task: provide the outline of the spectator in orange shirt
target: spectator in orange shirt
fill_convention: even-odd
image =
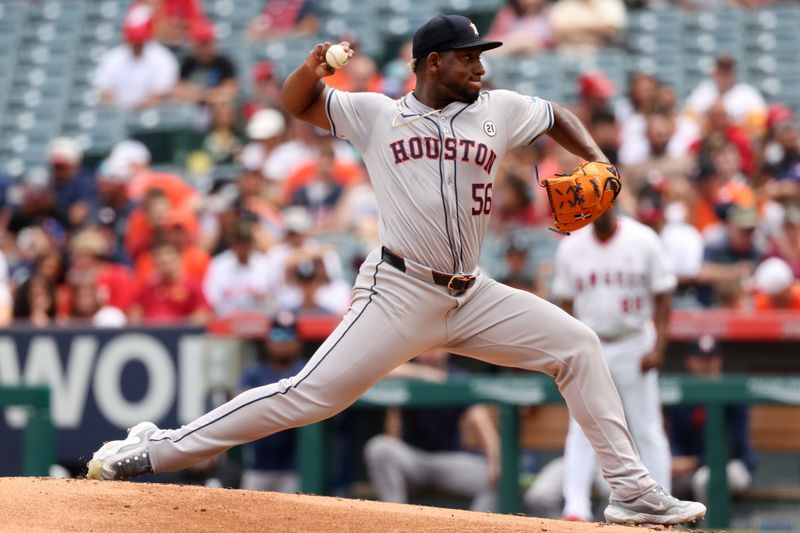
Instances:
[[[690,146],[690,151],[702,157],[709,157],[715,148],[724,144],[731,144],[738,152],[742,172],[750,177],[754,173],[755,158],[749,137],[744,127],[734,124],[728,115],[722,101],[718,101],[708,110],[705,116],[702,138]]]
[[[318,155],[303,164],[282,183],[282,197],[284,202],[292,202],[301,189],[316,181],[325,173],[324,179],[330,180],[337,185],[345,188],[358,182],[362,171],[361,166],[351,160],[336,156],[333,137],[327,136],[318,138]],[[306,205],[302,202],[293,202],[302,205]]]
[[[131,200],[138,201],[143,198],[147,190],[157,187],[163,190],[174,207],[179,208],[194,209],[198,207],[200,200],[198,193],[180,177],[174,174],[153,171],[150,167],[151,155],[148,149],[143,143],[133,140],[126,140],[116,144],[107,160],[109,166],[119,173],[120,177],[128,180],[128,195]]]
[[[125,238],[125,247],[133,262],[152,245],[154,229],[163,225],[172,207],[168,197],[164,191],[159,188],[153,188],[146,193],[140,206],[133,210],[129,218]]]
[[[198,324],[203,324],[210,318],[211,312],[203,294],[200,282],[186,278],[183,273],[180,251],[174,243],[163,241],[153,246],[152,253],[155,271],[141,286],[129,313],[130,323],[173,323],[187,321]]]
[[[201,284],[210,262],[210,255],[196,243],[196,239],[192,232],[193,214],[184,211],[174,210],[167,215],[162,226],[157,229],[155,239],[166,241],[176,246],[180,253],[183,273],[187,279]],[[157,267],[155,263],[155,257],[151,250],[141,254],[135,264],[136,275],[139,280],[146,280]]]
[[[177,209],[182,209],[193,210],[200,204],[200,198],[198,193],[191,186],[178,176],[170,173],[153,171],[147,168],[136,174],[131,179],[128,191],[131,199],[136,200],[140,199],[149,190],[153,188],[159,188],[166,194],[169,199],[172,206]]]
[[[337,89],[350,92],[383,92],[383,78],[374,61],[369,56],[363,55],[356,55],[351,59],[346,67],[339,69],[331,76],[326,78],[326,84],[331,87]]]
[[[724,214],[729,207],[734,205],[745,206],[755,206],[755,200],[753,192],[746,179],[741,172],[740,159],[736,148],[725,142],[716,148],[712,155],[712,160],[701,160],[697,170],[693,177],[695,188],[696,198],[693,207],[691,221],[700,232],[705,233],[710,229],[721,223]]]
[[[762,262],[757,268],[754,274],[755,286],[756,291],[754,305],[757,310],[782,309],[787,310],[800,310],[800,285],[796,281],[788,264],[780,258],[773,257]]]
[[[104,167],[112,170],[116,179],[127,184],[127,197],[130,202],[141,202],[140,206],[130,213],[125,231],[124,246],[131,260],[135,262],[139,254],[148,249],[153,241],[153,229],[161,224],[166,213],[173,209],[182,209],[194,211],[199,206],[200,196],[193,188],[176,175],[160,172],[153,172],[150,168],[151,152],[140,142],[126,139],[115,146],[105,163]],[[191,230],[196,233],[196,220]]]

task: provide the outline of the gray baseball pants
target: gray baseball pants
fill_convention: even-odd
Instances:
[[[364,456],[370,480],[382,502],[407,503],[410,491],[430,489],[443,494],[462,497],[471,499],[471,510],[482,512],[495,512],[497,507],[496,496],[496,488],[488,483],[488,466],[485,456],[463,451],[451,451],[427,452],[413,447],[398,438],[387,435],[378,435],[369,440],[365,447]]]
[[[622,405],[602,354],[598,337],[587,327],[556,306],[532,294],[502,285],[480,273],[473,287],[458,297],[431,282],[430,271],[408,260],[405,273],[385,263],[378,248],[367,257],[355,282],[352,305],[339,325],[297,375],[278,382],[246,391],[216,409],[179,429],[154,431],[148,445],[154,472],[175,471],[235,446],[287,429],[321,421],[342,411],[394,368],[426,350],[442,347],[449,351],[499,365],[541,372],[553,377],[572,414],[592,444],[614,499],[632,500],[657,486],[639,459],[627,427]]]

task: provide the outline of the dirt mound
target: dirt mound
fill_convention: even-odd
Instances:
[[[103,531],[126,530],[172,532],[220,531],[343,532],[467,532],[628,533],[645,530],[619,526],[554,521],[514,516],[326,497],[156,484],[37,478],[0,478],[0,529],[7,531]]]

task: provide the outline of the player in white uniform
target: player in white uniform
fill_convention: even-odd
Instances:
[[[668,490],[671,484],[670,451],[662,420],[657,369],[661,364],[666,346],[672,292],[678,282],[656,232],[631,218],[618,216],[612,208],[590,226],[578,231],[560,243],[556,255],[552,293],[565,309],[597,333],[601,341],[604,354],[624,407],[627,422],[642,460],[657,482]],[[575,420],[571,418],[564,454],[564,516],[588,521],[592,518],[590,496],[597,465],[592,446]]]
[[[595,447],[612,495],[606,514],[614,522],[683,523],[705,515],[703,504],[675,500],[657,485],[639,459],[626,426],[622,407],[601,352],[596,334],[562,310],[534,295],[499,284],[477,270],[479,253],[492,205],[492,186],[502,157],[511,148],[528,145],[544,133],[586,160],[608,161],[575,116],[556,104],[504,90],[481,91],[481,52],[502,44],[481,40],[473,23],[463,16],[436,16],[417,31],[412,42],[417,82],[415,90],[397,101],[376,93],[350,93],[327,88],[321,79],[334,71],[324,60],[329,43],[319,44],[283,84],[283,102],[289,113],[348,140],[361,152],[380,206],[380,235],[383,245],[365,259],[354,286],[352,304],[341,323],[297,376],[248,391],[178,430],[162,430],[147,422],[132,428],[127,439],[106,444],[95,452],[88,475],[114,480],[148,472],[176,471],[231,447],[286,429],[320,421],[345,409],[390,370],[426,350],[437,348],[506,366],[544,372],[554,378],[571,411]]]

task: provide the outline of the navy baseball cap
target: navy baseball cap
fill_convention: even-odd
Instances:
[[[716,355],[720,355],[721,351],[715,339],[710,335],[705,334],[698,339],[688,349],[687,355],[695,357],[702,357],[700,358],[710,357]]]
[[[297,340],[298,336],[296,320],[296,315],[291,311],[285,309],[278,312],[272,322],[270,330],[267,334],[267,338],[273,342],[285,342]]]
[[[416,59],[423,58],[432,52],[478,47],[485,51],[501,46],[503,42],[482,40],[474,23],[466,17],[459,15],[438,15],[427,22],[416,31],[413,37],[412,57]]]

